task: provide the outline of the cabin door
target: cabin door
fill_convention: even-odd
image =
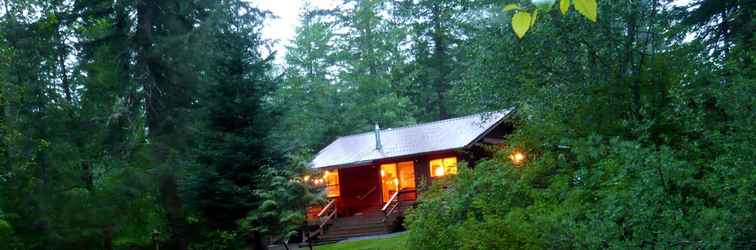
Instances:
[[[383,203],[388,202],[395,193],[401,190],[415,190],[415,185],[414,164],[411,160],[406,162],[403,162],[386,164],[382,164],[380,172],[381,178],[382,200]]]
[[[377,181],[379,178],[379,170],[378,166],[363,166],[361,167],[355,167],[339,169],[340,185],[340,205],[339,210],[340,216],[350,216],[356,213],[367,211],[373,211],[380,206],[380,187]]]

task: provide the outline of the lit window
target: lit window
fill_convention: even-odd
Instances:
[[[457,157],[449,157],[447,158],[435,159],[430,161],[430,169],[431,177],[435,178],[436,177],[442,177],[448,175],[453,175],[457,174]]]
[[[380,166],[380,170],[382,186],[382,199],[384,202],[388,202],[392,195],[398,191],[399,184],[399,180],[397,177],[397,164],[393,163],[389,164],[383,164]]]
[[[411,161],[406,162],[402,162],[398,163],[399,171],[400,186],[400,190],[409,189],[415,189],[414,163]]]
[[[323,179],[325,180],[326,191],[327,197],[331,198],[332,197],[336,197],[340,196],[339,179],[338,174],[338,170],[333,170],[335,171],[325,171],[323,175]]]

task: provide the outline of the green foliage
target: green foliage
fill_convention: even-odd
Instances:
[[[582,15],[594,22],[596,22],[597,18],[597,4],[596,0],[574,0],[573,4],[576,10],[577,11]]]
[[[322,199],[322,194],[300,179],[307,173],[307,163],[303,157],[292,157],[288,160],[292,163],[291,167],[280,169],[269,168],[258,177],[261,185],[255,192],[261,198],[261,205],[249,212],[245,218],[240,221],[240,229],[245,232],[257,232],[287,241],[298,233],[300,228],[305,222],[305,208]]]
[[[514,106],[518,108],[516,133],[507,139],[509,145],[473,169],[461,168],[459,175],[423,194],[418,209],[408,219],[409,248],[468,249],[526,248],[693,248],[730,249],[747,248],[756,236],[755,112],[753,2],[702,0],[679,9],[665,1],[630,1],[558,0],[560,14],[552,11],[556,0],[529,1],[504,6],[504,11],[515,11],[512,26],[520,38],[508,36],[501,2],[448,0],[389,1],[345,1],[332,11],[305,7],[294,43],[287,49],[285,70],[277,72],[270,57],[261,52],[268,45],[259,34],[267,14],[241,1],[5,1],[0,9],[0,208],[0,249],[132,249],[152,246],[152,231],[163,232],[159,243],[164,248],[237,249],[249,244],[259,246],[266,237],[287,240],[301,224],[304,207],[323,198],[320,192],[300,183],[307,157],[283,158],[283,154],[318,149],[338,136],[371,129],[374,123],[389,127]],[[520,167],[510,165],[506,156],[514,148],[528,152],[528,163]]]
[[[523,11],[519,11],[512,16],[512,27],[514,31],[519,38],[522,38],[531,26],[535,18],[532,18],[530,13],[528,13]],[[538,12],[533,12],[534,16]]]
[[[0,240],[4,242],[9,241],[10,241],[10,238],[13,232],[12,226],[6,221],[2,219],[0,219]]]
[[[11,224],[5,220],[5,216],[0,209],[0,248],[7,249],[22,249],[23,246],[14,235],[14,231]]]
[[[518,38],[523,38],[526,32],[535,25],[539,10],[545,12],[549,12],[556,1],[551,0],[534,0],[536,1],[531,1],[535,8],[531,9],[524,7],[517,3],[512,3],[508,4],[503,7],[503,12],[514,11],[516,12],[512,15],[511,26]],[[597,13],[598,5],[596,0],[560,0],[559,2],[561,15],[567,15],[570,4],[574,5],[576,11],[588,19],[593,22],[597,22]]]
[[[276,116],[269,106],[260,101],[271,93],[273,82],[266,73],[270,70],[269,58],[265,58],[255,50],[262,45],[262,40],[256,32],[260,27],[263,16],[250,14],[240,17],[235,13],[242,11],[255,13],[243,5],[237,7],[231,6],[227,9],[220,9],[216,12],[207,36],[212,41],[207,41],[208,48],[214,51],[207,55],[211,63],[207,75],[212,84],[203,87],[203,106],[198,112],[203,121],[199,126],[198,146],[195,150],[199,171],[193,175],[187,185],[191,195],[189,201],[191,207],[198,210],[209,223],[220,229],[229,230],[236,228],[236,221],[244,217],[249,210],[253,209],[261,204],[254,192],[258,185],[257,174],[280,158],[279,153],[271,149],[267,136],[277,120]],[[236,23],[245,24],[232,27]]]
[[[523,167],[512,166],[502,157],[481,163],[474,170],[464,169],[445,189],[436,187],[422,197],[422,203],[408,218],[410,247],[421,249],[431,246],[436,249],[494,249],[515,248],[536,249],[569,247],[574,248],[668,248],[677,246],[694,247],[731,248],[747,242],[752,227],[742,219],[753,217],[741,208],[750,198],[733,203],[727,196],[740,196],[734,192],[723,196],[723,189],[710,187],[720,185],[714,180],[722,178],[718,172],[704,173],[697,167],[682,159],[677,159],[673,150],[667,147],[655,148],[645,147],[636,142],[592,136],[583,141],[572,141],[573,148],[566,152],[544,152]],[[753,191],[751,187],[737,190],[748,193]],[[753,177],[752,169],[749,174],[741,180],[746,180]]]
[[[708,57],[710,51],[696,41],[680,45],[674,37],[648,37],[642,40],[616,32],[604,37],[616,37],[621,43],[594,41],[588,31],[570,31],[571,19],[555,19],[555,25],[542,25],[530,37],[535,43],[512,46],[510,42],[496,48],[498,30],[478,38],[482,48],[495,48],[479,54],[483,61],[501,60],[508,63],[475,66],[474,74],[459,92],[481,94],[518,104],[517,131],[508,138],[508,148],[497,150],[494,158],[479,163],[472,169],[461,169],[458,176],[422,195],[418,208],[408,217],[409,244],[412,249],[522,249],[587,248],[617,249],[640,248],[708,248],[737,249],[750,247],[753,238],[754,150],[754,93],[753,49],[741,47],[750,45],[752,40],[740,40],[734,50],[720,61]],[[664,30],[675,17],[654,2],[640,5],[602,2],[601,9],[613,12],[625,27]],[[548,50],[550,45],[582,40],[592,45],[585,55]],[[527,150],[528,162],[522,166],[513,166],[506,157],[514,148]],[[621,12],[625,7],[659,11],[651,19],[637,20],[637,11]],[[572,65],[592,65],[588,67],[577,67],[541,60],[544,52],[554,59],[564,59]],[[639,57],[638,63],[623,64],[621,60]],[[596,25],[610,28],[603,17]],[[502,92],[479,93],[493,88]],[[653,50],[657,46],[667,48],[664,52]],[[487,104],[474,99],[475,105]],[[632,43],[646,44],[636,48]],[[536,38],[550,42],[541,44]]]
[[[288,49],[286,57],[287,70],[284,74],[284,80],[277,90],[275,101],[283,116],[282,123],[272,134],[280,144],[275,147],[291,152],[296,152],[304,149],[315,150],[341,135],[369,130],[376,124],[386,127],[410,124],[415,122],[412,113],[417,107],[406,97],[396,93],[392,74],[403,58],[396,45],[403,36],[402,30],[395,27],[387,19],[377,14],[386,9],[382,1],[357,1],[347,3],[339,7],[346,8],[353,4],[357,7],[354,11],[333,12],[307,8],[303,9],[303,19],[293,43]],[[335,30],[349,31],[352,36],[337,36]]]
[[[190,246],[189,249],[194,250],[217,250],[240,249],[244,247],[240,242],[240,237],[236,231],[227,231],[217,230],[204,234],[205,239],[197,243]]]
[[[2,220],[13,226],[12,240],[5,241],[7,232],[3,226],[3,249],[127,249],[151,246],[153,230],[164,232],[160,243],[166,247],[186,248],[190,234],[206,230],[199,222],[208,222],[209,218],[197,218],[187,193],[191,182],[206,172],[196,170],[198,166],[228,166],[229,159],[216,156],[243,150],[250,155],[248,164],[257,164],[278,156],[263,139],[269,131],[272,113],[263,100],[271,91],[270,58],[262,58],[258,52],[263,43],[259,36],[259,28],[266,14],[237,1],[216,2],[212,1],[94,1],[50,1],[6,2],[0,9],[0,135],[0,209],[6,212]],[[235,173],[226,179],[244,179],[254,181],[256,172],[248,171],[246,176]],[[207,161],[197,161],[196,145],[202,146]],[[255,203],[236,207],[249,210]],[[248,210],[243,210],[235,219],[243,218]],[[236,230],[236,221],[232,219],[229,224]],[[216,224],[206,231],[219,230]]]

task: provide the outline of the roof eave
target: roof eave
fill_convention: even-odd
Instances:
[[[495,123],[490,126],[482,133],[462,148],[467,149],[468,149],[475,145],[478,142],[484,138],[489,133],[500,125],[510,117],[517,110],[514,108],[512,108],[506,111],[508,112],[503,116]]]
[[[463,147],[454,147],[456,148],[443,149],[421,152],[410,154],[393,156],[391,157],[381,158],[369,160],[348,163],[331,165],[324,166],[318,167],[311,167],[311,169],[335,169],[355,167],[367,166],[375,164],[381,161],[389,161],[393,159],[397,159],[413,157],[424,155],[439,154],[437,153],[451,152],[466,149]]]

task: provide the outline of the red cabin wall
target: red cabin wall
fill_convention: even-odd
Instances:
[[[340,216],[349,216],[355,213],[370,209],[377,208],[381,205],[380,196],[380,174],[378,166],[364,166],[339,169],[340,198],[337,202]],[[377,189],[363,199],[359,199],[359,196],[363,196],[374,187]]]
[[[433,183],[430,175],[429,162],[434,159],[450,157],[454,156],[458,158],[458,162],[472,160],[464,154],[459,151],[446,151],[436,153],[389,159],[374,162],[374,165],[351,167],[338,169],[340,194],[342,194],[337,199],[337,203],[339,216],[351,216],[355,213],[371,210],[378,209],[383,205],[381,197],[380,164],[393,163],[408,161],[414,161],[414,169],[416,189],[421,191],[428,187]],[[417,199],[417,192],[408,192],[400,195],[401,201],[412,201]],[[377,189],[365,198],[360,200],[358,197],[363,195],[374,187]]]

